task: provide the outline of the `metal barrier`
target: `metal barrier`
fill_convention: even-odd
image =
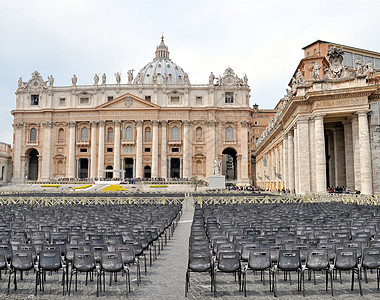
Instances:
[[[170,204],[185,204],[184,210],[192,210],[196,203],[201,206],[214,205],[229,205],[252,204],[285,203],[285,204],[298,203],[331,202],[341,202],[345,204],[370,205],[376,206],[380,204],[380,196],[348,195],[308,195],[297,197],[272,195],[274,196],[240,196],[230,195],[208,196],[193,196],[190,194],[185,194],[184,197],[157,196],[141,197],[124,196],[102,197],[87,195],[72,197],[60,196],[58,193],[57,196],[42,197],[24,196],[9,196],[5,197],[0,195],[0,205],[31,205],[44,206],[67,205],[132,205],[155,204],[169,205]]]

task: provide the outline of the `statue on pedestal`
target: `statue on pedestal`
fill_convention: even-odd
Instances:
[[[215,158],[213,166],[213,175],[220,175],[221,167],[221,163],[219,159],[217,158]]]

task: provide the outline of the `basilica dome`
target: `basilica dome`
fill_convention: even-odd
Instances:
[[[190,84],[187,73],[179,66],[170,60],[169,55],[168,47],[164,44],[164,38],[162,35],[160,45],[156,47],[155,57],[152,62],[150,62],[140,70],[134,80],[134,84],[158,84],[179,85]]]

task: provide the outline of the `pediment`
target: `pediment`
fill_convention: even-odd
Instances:
[[[102,104],[97,107],[97,109],[130,109],[149,108],[160,108],[160,106],[138,97],[129,93],[125,94],[108,102]]]

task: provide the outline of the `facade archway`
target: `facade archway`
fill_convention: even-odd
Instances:
[[[171,158],[170,161],[170,177],[173,178],[180,178],[180,172],[181,174],[180,169],[181,167],[180,158]]]
[[[149,166],[145,166],[144,169],[144,178],[151,178],[151,167]]]
[[[227,148],[221,153],[223,154],[222,165],[222,175],[224,175],[226,179],[232,181],[237,180],[237,153],[235,149],[231,148]]]
[[[109,165],[110,166],[106,166],[106,178],[108,179],[112,179],[113,177],[113,167]]]
[[[81,178],[88,178],[88,175],[89,163],[87,158],[80,158],[79,161],[79,172],[78,177]]]
[[[28,175],[27,179],[30,180],[38,180],[39,158],[39,153],[36,149],[32,148],[33,149],[28,150],[26,154],[27,155],[29,156],[28,167]]]
[[[134,176],[134,171],[133,173],[134,166],[134,162],[133,158],[125,158],[125,162],[124,160],[125,166],[125,178],[133,178]]]

